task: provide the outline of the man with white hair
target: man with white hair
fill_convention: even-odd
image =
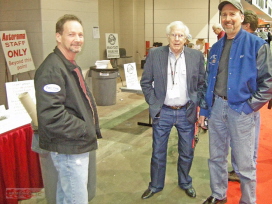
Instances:
[[[180,21],[175,21],[167,25],[166,32],[169,45],[153,48],[149,51],[144,68],[143,74],[141,80],[141,86],[146,101],[149,105],[149,111],[152,118],[153,140],[153,149],[151,161],[151,170],[150,174],[151,180],[147,190],[142,194],[142,199],[146,199],[163,190],[165,181],[167,150],[167,145],[171,129],[175,126],[178,133],[178,153],[179,153],[177,165],[178,177],[178,186],[190,197],[195,198],[197,196],[192,184],[192,178],[189,174],[191,168],[194,155],[194,141],[195,123],[197,120],[197,108],[200,104],[205,107],[205,100],[200,101],[200,97],[204,86],[205,71],[203,54],[199,51],[184,46],[185,42],[189,35],[189,28]]]
[[[222,25],[219,23],[215,24],[212,26],[212,28],[214,32],[217,36],[217,40],[219,40],[225,35],[225,31],[223,29]]]

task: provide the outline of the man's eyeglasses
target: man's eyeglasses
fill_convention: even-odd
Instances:
[[[181,39],[185,37],[183,34],[169,34],[169,37],[173,39],[176,39],[177,36],[180,40]]]

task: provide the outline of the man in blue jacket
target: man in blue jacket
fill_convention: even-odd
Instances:
[[[258,27],[258,17],[256,13],[250,10],[245,10],[244,13],[244,20],[242,23],[242,28],[248,32],[254,35],[258,36],[256,30]],[[230,171],[228,175],[228,180],[231,181],[235,181],[240,182],[240,180],[239,176],[235,173],[236,167],[235,161],[236,160],[232,159],[232,165],[234,170]],[[257,154],[259,137],[259,128],[256,128],[256,140],[255,153],[254,157],[256,161],[257,158]]]
[[[212,194],[203,204],[222,204],[227,202],[226,194],[228,185],[227,157],[230,146],[231,152],[237,166],[237,172],[240,178],[242,195],[239,203],[250,204],[256,204],[256,164],[254,156],[256,128],[258,128],[259,118],[259,109],[265,105],[272,97],[272,60],[269,46],[264,40],[249,33],[241,28],[241,23],[244,21],[243,8],[240,2],[233,0],[221,2],[218,7],[220,11],[221,19],[221,23],[226,33],[224,37],[214,44],[209,54],[207,72],[207,88],[205,98],[209,109],[201,109],[199,122],[204,128],[204,121],[205,117],[209,117],[209,138],[210,157],[209,161],[210,177],[210,183]]]

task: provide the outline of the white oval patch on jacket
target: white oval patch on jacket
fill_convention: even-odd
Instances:
[[[55,93],[60,91],[61,89],[62,88],[58,85],[54,84],[49,84],[45,85],[43,89],[44,89],[44,91],[51,93]]]

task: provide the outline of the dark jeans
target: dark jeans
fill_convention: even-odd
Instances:
[[[194,153],[193,143],[194,137],[195,125],[189,122],[186,118],[186,107],[178,110],[174,110],[168,107],[163,106],[160,113],[160,117],[153,120],[153,149],[151,163],[151,181],[149,187],[153,192],[157,192],[161,191],[164,187],[166,167],[167,150],[168,140],[172,127],[175,126],[178,132],[178,152],[179,154],[177,167],[178,175],[178,183],[181,189],[187,189],[192,187],[192,179],[189,175],[193,159]]]

